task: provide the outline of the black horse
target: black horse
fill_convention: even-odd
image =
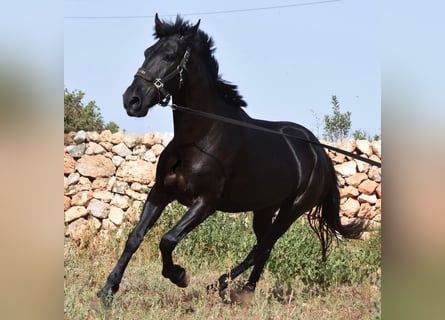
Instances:
[[[112,296],[118,289],[125,269],[132,255],[138,248],[146,233],[156,222],[166,205],[175,199],[190,208],[173,228],[164,235],[160,242],[163,264],[162,275],[180,287],[187,287],[189,279],[184,268],[173,263],[172,252],[183,238],[217,210],[228,212],[253,211],[253,228],[258,241],[245,259],[228,273],[221,276],[214,288],[222,291],[227,287],[229,279],[234,279],[249,268],[254,267],[243,289],[249,292],[253,292],[266,262],[276,241],[280,238],[296,219],[307,212],[311,225],[321,240],[323,258],[333,236],[341,235],[346,238],[359,238],[366,226],[358,221],[342,226],[339,214],[339,193],[336,174],[331,161],[322,147],[287,137],[210,119],[178,109],[173,111],[174,125],[174,138],[160,155],[156,175],[156,181],[147,198],[139,221],[129,236],[123,253],[108,278],[105,287],[97,294],[107,306],[111,302]],[[213,40],[199,29],[199,22],[193,26],[178,16],[174,23],[162,21],[155,15],[155,37],[159,40],[144,52],[145,60],[123,96],[125,108],[129,116],[144,117],[150,108],[157,104],[167,105],[171,96],[175,105],[182,106],[274,130],[279,133],[291,134],[305,140],[318,141],[310,131],[302,126],[291,122],[271,122],[250,118],[242,108],[247,105],[234,86],[221,79],[218,73],[218,64],[213,55],[214,49]]]

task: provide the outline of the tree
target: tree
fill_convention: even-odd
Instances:
[[[366,140],[371,141],[371,137],[366,131],[361,129],[358,129],[354,131],[352,135],[355,140]]]
[[[64,91],[64,132],[77,131],[81,130],[90,131],[95,131],[99,132],[108,129],[114,133],[119,130],[119,126],[115,122],[110,122],[105,125],[99,108],[94,101],[90,101],[85,106],[82,100],[86,94],[79,90],[75,90],[72,92],[65,88]]]
[[[333,115],[324,115],[324,129],[325,133],[323,135],[326,140],[333,141],[338,141],[343,139],[348,136],[351,126],[351,119],[350,121],[351,112],[348,111],[344,113],[340,113],[340,105],[336,96],[337,95],[333,95],[331,100]]]

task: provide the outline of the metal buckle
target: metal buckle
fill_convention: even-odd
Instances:
[[[158,90],[162,88],[164,85],[161,79],[157,78],[159,79],[155,79],[153,82],[153,84]]]

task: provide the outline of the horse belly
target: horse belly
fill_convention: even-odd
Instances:
[[[261,172],[257,172],[253,175],[249,175],[243,174],[235,177],[226,183],[221,200],[221,206],[220,210],[230,212],[250,211],[278,205],[292,194],[295,181],[292,174],[286,175],[270,173],[266,174]]]

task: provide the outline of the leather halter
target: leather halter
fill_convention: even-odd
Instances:
[[[159,101],[158,103],[162,106],[168,106],[171,96],[171,95],[165,88],[165,84],[179,74],[180,79],[179,88],[181,88],[183,81],[183,71],[187,69],[186,66],[190,56],[190,49],[188,46],[183,57],[178,66],[171,72],[161,78],[156,77],[147,69],[143,67],[139,68],[135,76],[143,79],[154,85],[158,91],[159,97]]]

